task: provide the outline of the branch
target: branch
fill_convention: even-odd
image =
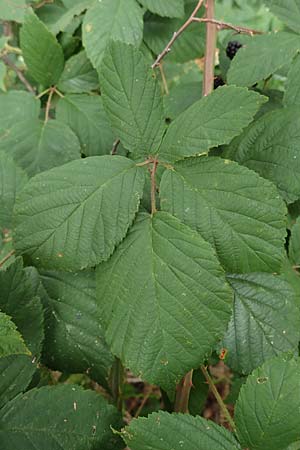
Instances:
[[[51,103],[52,99],[53,96],[56,91],[56,89],[55,87],[51,87],[49,90],[49,95],[46,106],[45,113],[45,124],[49,119],[49,115],[51,107]]]
[[[15,250],[11,250],[0,262],[0,268],[5,264],[8,259],[15,254]]]
[[[175,398],[174,412],[188,413],[188,409],[189,401],[190,391],[193,385],[192,381],[193,375],[193,370],[190,370],[192,371],[188,372],[177,387],[176,400]]]
[[[117,153],[118,147],[120,143],[120,139],[116,139],[118,140],[114,141],[111,153],[111,155],[116,155]]]
[[[214,76],[215,56],[216,46],[217,30],[215,24],[211,23],[214,18],[214,0],[206,0],[206,17],[207,21],[206,26],[206,45],[204,65],[203,82],[203,96],[207,96],[209,94],[213,91],[214,83]]]
[[[234,432],[236,428],[236,427],[234,422],[226,406],[217,389],[206,367],[205,366],[201,366],[201,370],[210,388],[210,389],[214,395],[219,406],[221,410],[231,427]]]
[[[197,5],[191,15],[178,31],[174,32],[173,36],[165,48],[158,56],[154,63],[151,65],[152,69],[159,66],[161,61],[165,56],[165,55],[171,51],[171,48],[174,43],[177,39],[194,20],[197,13],[202,5],[204,0],[199,0]]]
[[[25,77],[20,69],[11,61],[7,55],[4,55],[0,57],[0,58],[4,63],[7,66],[13,70],[15,70],[14,71],[20,80],[25,86],[28,91],[34,94],[36,94],[36,92],[32,85],[29,82]]]
[[[200,18],[194,17],[192,22],[205,23],[210,23],[216,25],[218,30],[230,29],[235,31],[240,34],[242,33],[251,35],[251,36],[255,34],[263,34],[263,32],[256,30],[244,27],[232,25],[232,24],[220,21],[215,19],[209,18]]]

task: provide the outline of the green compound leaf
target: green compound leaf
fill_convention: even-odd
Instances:
[[[276,16],[286,24],[289,28],[297,33],[300,33],[300,0],[264,0],[264,2]]]
[[[37,120],[27,120],[15,124],[9,131],[0,137],[0,153],[5,152],[13,157],[17,164],[23,168],[30,177],[38,173],[66,163],[73,160],[80,158],[80,144],[77,137],[74,133],[67,125],[56,120],[51,120],[44,122]]]
[[[72,373],[82,373],[87,372],[92,379],[105,386],[107,385],[108,372],[114,360],[104,340],[104,333],[97,318],[100,313],[96,301],[95,276],[94,271],[87,271],[75,273],[53,272],[41,271],[41,279],[48,296],[44,299],[45,319],[45,338],[43,358],[47,366],[55,370]]]
[[[244,273],[256,271],[273,272],[280,270],[281,265],[284,255],[283,245],[286,233],[285,224],[286,208],[275,187],[269,182],[261,178],[254,172],[248,170],[231,161],[213,157],[201,157],[188,159],[175,164],[174,168],[165,171],[162,178],[160,189],[161,207],[197,231],[215,248],[218,258],[227,271],[233,273]]]
[[[56,110],[56,116],[57,120],[62,122],[69,126],[77,135],[81,144],[82,153],[87,156],[92,156],[108,154],[112,151],[114,140],[114,135],[110,126],[107,115],[103,107],[102,96],[94,95],[79,94],[75,95],[67,95],[59,101]]]
[[[144,171],[128,159],[118,156],[101,156],[78,160],[38,175],[30,180],[18,199],[15,207],[16,223],[15,237],[16,249],[19,253],[24,253],[32,257],[37,265],[48,269],[71,270],[75,271],[87,267],[91,267],[108,258],[125,235],[136,214],[143,191],[144,179]]]
[[[21,47],[25,62],[33,78],[38,82],[47,87],[57,83],[63,71],[64,65],[64,58],[63,51],[54,36],[38,18],[31,9],[26,13],[23,26],[20,33]]]
[[[13,210],[15,202],[16,195],[22,190],[27,181],[27,177],[24,171],[17,166],[13,160],[4,153],[0,153],[0,229],[10,229],[12,226],[12,218]]]
[[[229,366],[236,371],[244,373],[249,373],[268,359],[286,351],[297,351],[300,334],[300,311],[296,302],[294,290],[288,283],[271,274],[259,273],[242,275],[229,275],[227,278],[235,293],[235,297],[233,313],[223,345],[229,351],[226,361]]]
[[[243,448],[249,448],[252,450],[264,450],[268,449],[277,450],[285,449],[288,445],[299,439],[300,403],[300,367],[299,360],[288,360],[282,357],[278,357],[268,361],[264,365],[253,372],[241,389],[235,410],[235,422],[237,426],[237,431],[239,439]]]
[[[258,35],[253,37],[251,41],[245,47],[240,49],[232,62],[227,75],[227,79],[228,83],[243,86],[251,86],[259,81],[267,78],[283,66],[291,61],[293,57],[300,49],[300,36],[292,33],[281,32],[265,35]]]
[[[135,47],[118,42],[113,42],[109,47],[103,60],[100,72],[100,82],[104,105],[109,116],[116,135],[120,138],[122,143],[129,151],[133,152],[138,156],[147,156],[157,152],[165,128],[163,106],[160,87],[151,70],[147,65],[142,53]]]
[[[65,65],[65,67],[58,84],[58,89],[66,93],[85,93],[99,88],[99,84],[98,75],[96,71],[87,57],[85,51],[81,51],[80,53],[76,54],[69,58]]]
[[[167,2],[164,0],[140,0],[140,3],[153,13],[157,14],[164,17],[177,18],[181,18],[184,14],[184,0],[168,0]]]
[[[241,139],[234,155],[234,159],[241,164],[257,172],[263,177],[268,179],[275,184],[286,202],[291,203],[300,198],[300,157],[299,148],[300,122],[299,107],[291,107],[271,112],[265,115],[253,124]]]
[[[199,416],[193,417],[186,414],[170,414],[161,410],[159,413],[153,413],[146,418],[142,418],[134,419],[126,428],[122,430],[122,437],[131,450],[160,450],[164,449],[181,450],[239,450],[241,447],[230,432],[223,427],[219,426],[212,421],[209,421]]]
[[[160,159],[170,162],[189,156],[198,155],[207,151],[213,147],[228,143],[236,136],[249,124],[260,107],[266,100],[266,98],[254,92],[243,88],[239,88],[232,86],[227,86],[219,88],[209,95],[196,102],[176,118],[171,124],[168,129],[159,152]]]
[[[93,6],[87,10],[83,23],[83,43],[89,58],[96,69],[99,69],[105,51],[108,44],[111,40],[116,41],[120,41],[139,46],[142,41],[143,29],[143,9],[137,4],[136,0],[105,0],[99,2],[95,2]]]
[[[93,391],[85,390],[78,386],[68,385],[37,388],[17,397],[2,408],[0,412],[0,446],[4,449],[13,448],[17,449],[42,448],[46,450],[93,450],[97,448],[105,450],[122,450],[122,446],[120,438],[114,435],[110,427],[119,428],[121,424],[121,417],[115,408],[107,403],[100,395]]]
[[[141,214],[125,239],[108,262],[98,266],[97,273],[97,287],[98,303],[102,313],[105,336],[112,352],[122,359],[125,365],[148,381],[161,386],[166,390],[174,388],[175,383],[191,368],[199,366],[210,352],[213,346],[223,335],[230,315],[232,294],[212,249],[199,235],[167,213],[159,212],[152,217],[147,214]]]
[[[34,95],[28,92],[22,91],[10,91],[0,96],[0,139],[4,136],[8,134],[10,129],[17,123],[26,120],[34,120],[38,119],[40,111],[40,100],[36,99]]]
[[[30,354],[30,352],[27,348],[25,344],[21,335],[17,329],[16,325],[13,322],[10,317],[0,311],[0,362],[2,357],[17,354]]]

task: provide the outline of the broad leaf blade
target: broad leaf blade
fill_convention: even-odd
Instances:
[[[114,0],[114,3],[110,0],[102,0],[101,2],[97,2],[89,9],[85,16],[83,24],[83,43],[86,50],[87,54],[95,68],[99,69],[106,48],[110,40],[120,41],[139,46],[142,40],[143,28],[143,12],[141,8],[135,0]]]
[[[267,78],[274,73],[280,68],[291,61],[293,57],[300,49],[300,36],[292,33],[280,32],[271,34],[254,36],[251,41],[244,48],[240,49],[232,62],[229,70],[227,76],[228,83],[243,86],[251,86],[259,81]]]
[[[86,271],[77,273],[49,272],[41,272],[41,279],[48,296],[44,299],[45,319],[45,335],[44,354],[43,358],[47,366],[55,370],[65,371],[71,373],[82,373],[87,372],[91,378],[105,386],[107,382],[108,374],[113,362],[113,358],[104,340],[104,334],[97,317],[102,312],[98,309],[96,301],[95,278],[94,272]]]
[[[164,0],[141,0],[140,3],[146,7],[151,12],[159,15],[164,17],[177,18],[181,18],[184,14],[184,0],[168,0],[167,2]]]
[[[0,95],[0,138],[4,135],[8,134],[13,125],[19,122],[26,120],[34,120],[38,119],[40,111],[40,101],[33,94],[23,91],[8,91],[10,92]]]
[[[2,357],[19,354],[29,355],[30,353],[25,344],[21,335],[17,329],[16,325],[13,322],[10,317],[0,311],[0,362]]]
[[[164,123],[163,104],[161,94],[160,87],[157,81],[153,76],[153,72],[147,66],[142,53],[135,47],[117,42],[110,45],[103,60],[100,72],[100,82],[103,95],[103,102],[111,121],[113,127],[116,134],[127,149],[139,156],[147,156],[157,152],[165,127]]]
[[[264,0],[264,2],[276,16],[286,24],[289,28],[297,33],[300,33],[300,0],[288,0],[290,1],[282,0]]]
[[[234,159],[241,164],[257,172],[263,177],[268,179],[277,185],[279,191],[286,202],[291,203],[300,198],[300,156],[299,147],[300,125],[299,107],[294,108],[290,107],[266,114],[252,125],[239,142],[238,148],[234,155]]]
[[[59,101],[56,110],[56,116],[57,120],[66,124],[77,134],[81,144],[82,153],[87,156],[105,155],[111,153],[115,139],[106,114],[103,107],[102,96],[94,95],[82,95],[67,95]]]
[[[300,369],[299,360],[288,360],[282,357],[278,357],[267,362],[261,367],[254,371],[252,375],[248,377],[247,382],[242,386],[235,410],[235,422],[237,426],[237,431],[239,439],[243,447],[251,448],[251,450],[264,450],[268,449],[277,450],[285,449],[289,444],[299,439],[300,403]]]
[[[300,265],[300,218],[298,218],[296,222],[291,229],[291,235],[289,243],[289,258],[292,264],[295,266],[299,267]]]
[[[15,242],[17,251],[29,255],[34,259],[36,264],[48,269],[77,270],[87,267],[91,267],[108,258],[125,235],[135,216],[143,190],[144,178],[144,172],[131,161],[125,158],[117,156],[101,156],[78,160],[43,173],[30,180],[18,199],[15,210],[16,220]]]
[[[27,388],[34,374],[38,369],[41,346],[43,339],[43,329],[44,317],[41,302],[37,296],[40,294],[39,285],[39,279],[36,270],[28,267],[24,271],[22,268],[22,262],[19,257],[9,267],[6,272],[0,272],[0,309],[2,309],[12,316],[23,336],[26,342],[27,346],[31,351],[31,356],[21,355],[16,355],[0,358],[0,408],[18,394]]]
[[[0,359],[0,409],[9,401],[16,397],[20,392],[24,392],[30,383],[33,376],[37,368],[37,360],[35,361],[34,357],[23,355],[12,355]]]
[[[196,102],[176,118],[171,124],[168,129],[159,151],[160,158],[168,162],[176,161],[176,160],[206,152],[213,147],[228,143],[236,136],[250,123],[261,105],[266,101],[265,97],[246,89],[228,86],[216,90],[208,96]]]
[[[135,373],[152,383],[163,386],[166,390],[174,388],[175,383],[191,368],[199,366],[210,352],[214,344],[223,334],[230,314],[232,294],[210,245],[194,232],[167,213],[159,212],[152,217],[147,214],[142,214],[109,261],[99,266],[97,273],[97,288],[99,308],[103,311],[103,324],[107,341],[112,351]]]
[[[27,181],[27,177],[24,171],[17,166],[11,158],[0,152],[0,229],[10,229],[12,226],[12,215],[16,197],[25,185]]]
[[[177,163],[172,169],[166,170],[162,178],[160,189],[161,207],[175,216],[195,230],[215,248],[218,258],[227,271],[234,273],[244,273],[258,271],[273,272],[279,270],[284,256],[285,220],[286,208],[274,186],[253,172],[248,170],[231,161],[213,157],[202,157],[189,159]]]
[[[153,413],[146,418],[141,418],[133,420],[122,432],[122,436],[128,446],[133,450],[156,450],[161,449],[184,450],[239,450],[240,446],[231,433],[223,427],[220,426],[199,416],[195,417],[182,414],[170,414],[161,410],[159,413]]]
[[[39,357],[44,336],[44,329],[43,331],[44,320],[42,306],[39,298],[36,293],[31,275],[23,269],[22,258],[17,258],[14,263],[10,265],[6,271],[0,271],[0,309],[12,318],[23,338],[28,348],[36,359]]]
[[[0,136],[0,153],[5,152],[12,156],[18,165],[26,171],[30,177],[38,173],[66,163],[73,160],[80,158],[80,144],[77,137],[74,133],[67,125],[56,120],[51,120],[44,122],[37,120],[27,120],[15,124],[7,134]]]
[[[7,0],[0,0],[0,19],[2,20],[11,21],[15,21],[21,23],[22,23],[24,19],[24,15],[27,7],[26,0],[13,0],[13,2],[11,2]]]
[[[97,73],[88,59],[84,50],[79,53],[74,55],[66,62],[64,70],[62,74],[58,83],[58,89],[63,92],[70,93],[83,93],[92,91],[99,88],[99,82]]]
[[[243,275],[231,275],[227,277],[235,293],[235,297],[233,313],[223,344],[228,351],[227,364],[236,371],[244,373],[249,373],[268,359],[286,351],[297,351],[300,334],[300,312],[295,297],[295,293],[288,283],[271,274],[255,273]]]
[[[47,87],[57,83],[64,68],[64,57],[62,49],[53,35],[30,9],[26,14],[23,26],[20,33],[21,47],[26,64],[31,74],[36,81]]]
[[[99,395],[92,391],[86,390],[74,385],[59,385],[61,386],[46,387],[35,389],[17,397],[2,408],[0,412],[0,444],[2,449],[14,448],[18,449],[41,448],[55,450],[91,450],[98,448],[109,450],[117,450],[122,448],[120,439],[114,435],[110,427],[118,428],[121,424],[121,417],[114,407],[110,405]]]
[[[292,63],[289,71],[287,77],[286,88],[283,101],[285,106],[293,106],[297,105],[300,106],[300,82],[298,77],[300,69],[300,55],[297,55]]]

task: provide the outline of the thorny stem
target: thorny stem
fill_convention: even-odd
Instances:
[[[28,91],[34,94],[36,93],[35,90],[29,82],[25,77],[20,69],[11,61],[7,55],[4,55],[0,57],[0,58],[4,63],[7,66],[13,70],[16,74],[20,80],[25,86]]]
[[[221,410],[231,427],[233,431],[236,431],[236,427],[234,422],[226,406],[217,389],[214,382],[209,374],[208,370],[205,366],[201,366],[201,370],[210,388],[210,389],[214,395]]]
[[[174,408],[174,412],[188,413],[189,399],[191,389],[193,385],[192,381],[193,375],[193,370],[192,370],[186,374],[178,385],[177,390]]]
[[[157,212],[156,205],[156,172],[158,164],[158,160],[155,158],[154,158],[152,163],[152,167],[150,171],[151,183],[151,215],[155,214]]]
[[[204,0],[199,0],[197,5],[191,15],[178,31],[174,32],[173,36],[165,48],[158,56],[154,63],[153,63],[151,67],[153,68],[158,67],[160,63],[165,56],[166,54],[170,52],[172,46],[177,39],[193,21],[197,13],[201,7],[203,3]]]
[[[51,104],[52,98],[54,94],[55,91],[53,87],[52,86],[49,90],[49,94],[46,106],[45,115],[45,124],[49,119],[49,113],[51,108]]]
[[[210,23],[216,25],[218,30],[230,29],[235,31],[240,34],[241,33],[252,35],[257,34],[263,34],[263,32],[256,30],[244,27],[232,25],[232,24],[224,22],[211,18],[201,18],[195,17],[194,19],[193,17],[193,22],[204,23]]]
[[[120,139],[118,139],[114,141],[111,153],[111,155],[115,155],[117,154],[117,150],[120,143]]]
[[[206,19],[208,19],[206,26],[206,41],[205,60],[204,64],[203,85],[203,96],[207,96],[212,92],[214,84],[214,76],[215,56],[216,44],[217,32],[216,25],[210,21],[214,19],[214,0],[206,0]]]
[[[15,250],[11,250],[0,262],[0,268],[4,265],[9,258],[15,254]]]

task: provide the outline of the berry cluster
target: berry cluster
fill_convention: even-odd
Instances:
[[[223,77],[217,76],[214,79],[214,89],[216,89],[221,86],[225,85],[225,83],[223,79],[221,78]]]
[[[235,56],[237,52],[242,46],[242,45],[240,42],[236,41],[230,41],[227,46],[226,51],[227,56],[232,60]]]

